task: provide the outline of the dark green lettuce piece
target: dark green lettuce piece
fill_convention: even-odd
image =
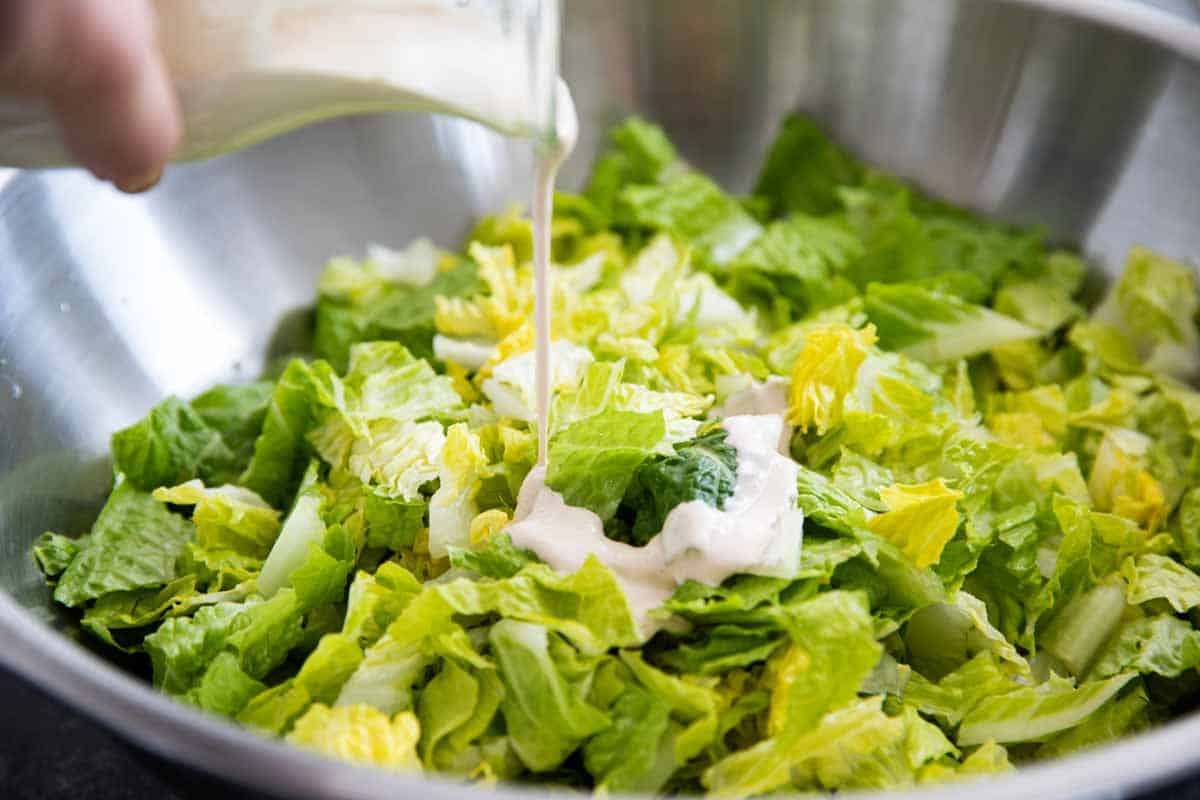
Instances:
[[[840,187],[857,185],[862,179],[864,171],[859,162],[831,141],[812,119],[794,114],[785,120],[781,131],[768,152],[755,187],[754,195],[768,199],[773,214],[780,215],[793,212],[812,214],[827,214],[841,209]]]
[[[672,509],[684,502],[700,500],[715,508],[723,509],[726,499],[734,493],[737,476],[737,451],[727,440],[728,433],[723,428],[715,428],[691,440],[674,445],[675,453],[670,456],[652,456],[637,467],[621,501],[617,524],[608,526],[605,532],[612,538],[639,546],[644,545],[662,529],[666,517]]]

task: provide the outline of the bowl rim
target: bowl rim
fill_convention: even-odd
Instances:
[[[353,800],[381,800],[407,796],[445,800],[483,793],[499,800],[567,795],[554,787],[501,786],[483,790],[442,775],[399,774],[333,760],[254,733],[184,706],[61,634],[0,590],[0,665],[145,750],[189,768],[272,795]],[[1192,713],[1146,731],[1084,752],[1023,768],[1006,776],[985,778],[969,786],[977,800],[1035,796],[1059,799],[1126,795],[1200,772],[1200,758],[1192,743],[1200,739],[1200,711]],[[1026,6],[1128,33],[1158,45],[1200,65],[1200,16],[1189,19],[1137,0],[993,0],[1005,4]],[[888,793],[897,800],[948,800],[962,796],[963,783]],[[0,172],[0,192],[20,174],[5,169]],[[838,794],[846,798],[877,796],[873,793],[849,792]]]

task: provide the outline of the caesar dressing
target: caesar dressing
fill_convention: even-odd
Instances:
[[[712,417],[727,417],[749,414],[771,414],[785,417],[788,407],[788,394],[790,383],[789,379],[779,376],[770,376],[763,382],[750,379],[748,375],[748,384],[743,388],[733,391],[719,408],[713,410]],[[778,443],[779,452],[788,456],[794,430],[791,425],[784,425]]]
[[[664,625],[665,618],[651,614],[686,580],[691,579],[715,586],[733,574],[742,573],[787,577],[794,574],[801,547],[803,515],[796,507],[798,466],[775,449],[786,423],[780,415],[739,415],[724,420],[729,442],[737,452],[737,482],[722,510],[697,500],[680,504],[667,515],[662,531],[641,548],[606,538],[601,518],[588,509],[568,506],[559,493],[545,486],[545,467],[535,468],[523,483],[513,524],[506,529],[515,546],[528,549],[559,572],[574,572],[592,555],[609,567],[621,585],[643,633],[647,638]]]
[[[559,167],[572,151],[578,138],[578,121],[572,99],[566,86],[560,80],[556,96],[554,139],[540,152],[535,169],[532,208],[533,242],[534,246],[535,338],[535,382],[538,446],[538,466],[543,468],[547,464],[552,366],[551,361],[550,317],[552,296],[550,283],[551,227],[555,176]]]

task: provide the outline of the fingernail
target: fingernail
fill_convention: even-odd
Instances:
[[[144,192],[152,188],[157,185],[161,178],[163,173],[162,169],[158,168],[151,172],[136,179],[127,179],[116,181],[115,184],[120,191],[131,194],[136,194]]]

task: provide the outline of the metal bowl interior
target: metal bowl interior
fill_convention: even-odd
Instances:
[[[328,256],[359,253],[368,241],[399,245],[420,234],[454,246],[477,216],[527,198],[531,173],[528,149],[471,123],[419,114],[334,121],[218,160],[174,169],[160,188],[141,198],[124,197],[76,172],[17,175],[0,189],[0,640],[0,660],[143,745],[167,757],[247,785],[294,797],[459,797],[462,786],[333,764],[203,717],[165,698],[93,653],[67,616],[55,609],[28,552],[42,530],[85,531],[107,489],[107,438],[167,394],[191,395],[216,381],[252,377],[271,355],[305,347],[314,280]],[[1102,273],[1115,271],[1129,245],[1143,243],[1185,260],[1200,258],[1200,28],[1131,2],[1075,0],[661,0],[655,3],[570,0],[563,63],[582,117],[584,137],[563,178],[572,187],[586,175],[605,126],[634,110],[662,124],[687,158],[734,190],[746,190],[782,115],[798,107],[815,114],[860,155],[947,198],[1017,222],[1043,224],[1054,238],[1083,247]],[[1120,744],[972,787],[979,796],[1112,797],[1200,767],[1200,717],[1188,717]],[[954,796],[947,788],[921,796]]]

